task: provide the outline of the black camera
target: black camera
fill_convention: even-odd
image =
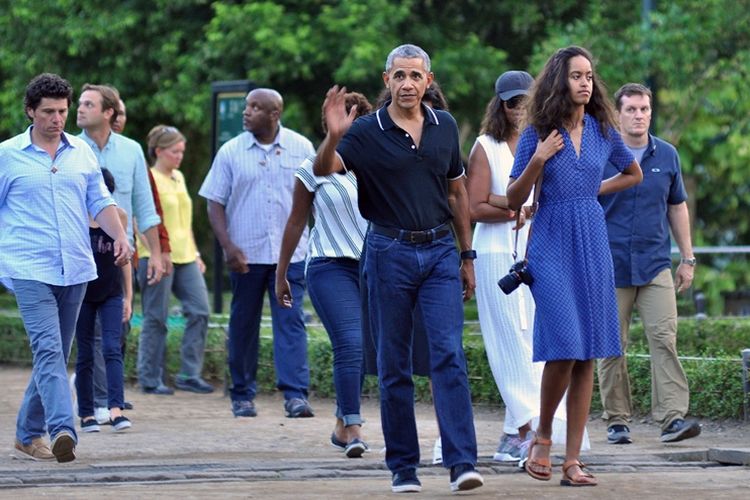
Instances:
[[[503,277],[498,281],[498,285],[505,294],[510,294],[522,284],[531,285],[533,282],[533,278],[529,272],[527,265],[529,264],[525,259],[514,263],[511,267],[507,275]]]

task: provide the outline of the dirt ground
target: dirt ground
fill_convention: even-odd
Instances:
[[[256,400],[259,415],[255,418],[232,418],[229,400],[220,391],[207,395],[178,392],[173,396],[145,395],[130,387],[125,393],[136,408],[127,414],[133,420],[133,429],[119,434],[105,426],[100,433],[80,434],[76,461],[69,464],[25,462],[10,458],[8,453],[0,453],[0,497],[9,498],[21,495],[87,498],[104,494],[124,498],[285,498],[297,500],[311,498],[379,498],[390,496],[390,474],[385,467],[377,401],[363,401],[364,433],[372,451],[360,459],[347,459],[327,443],[334,423],[332,400],[311,399],[317,416],[309,419],[285,419],[281,395],[263,395]],[[750,468],[746,465],[721,465],[715,457],[736,456],[750,464],[750,425],[737,422],[705,422],[701,437],[668,445],[659,442],[659,428],[645,421],[636,421],[631,427],[635,444],[620,446],[607,445],[605,425],[598,419],[591,419],[588,428],[593,448],[582,455],[600,481],[596,488],[560,488],[561,448],[555,448],[553,481],[537,482],[518,470],[515,464],[494,462],[491,458],[502,430],[502,409],[477,406],[474,413],[479,451],[479,469],[485,477],[485,487],[467,494],[477,498],[513,497],[568,498],[655,498],[678,494],[683,498],[745,498],[750,490]],[[433,442],[438,433],[434,414],[430,405],[420,404],[416,406],[422,456],[421,478],[424,498],[441,498],[450,495],[447,470],[431,464]],[[0,434],[8,452],[13,444],[16,412],[31,371],[0,366],[0,378],[5,389],[0,394]]]

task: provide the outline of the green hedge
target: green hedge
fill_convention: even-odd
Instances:
[[[681,355],[717,358],[713,360],[684,360],[683,365],[689,379],[691,394],[690,415],[713,418],[743,418],[743,395],[740,353],[741,349],[750,347],[750,319],[723,318],[702,320],[680,319],[677,347]],[[468,328],[464,342],[473,400],[478,403],[499,404],[501,400],[485,355],[482,337]],[[648,353],[641,323],[636,323],[632,327],[628,361],[635,412],[642,414],[650,413],[651,395],[649,358],[636,355]],[[310,327],[309,335],[310,390],[321,397],[334,397],[332,382],[332,353],[327,336],[322,328]],[[30,365],[30,354],[22,323],[18,317],[0,316],[0,362]],[[212,326],[209,331],[204,369],[204,376],[215,381],[226,381],[225,331],[222,327]],[[261,391],[275,391],[275,379],[270,328],[261,328],[261,350],[258,372],[258,386]],[[175,375],[179,369],[179,351],[182,318],[170,318],[168,341],[168,372]],[[131,382],[136,379],[137,339],[139,329],[136,325],[129,339],[125,367],[126,376]],[[421,400],[430,401],[429,383],[425,377],[415,377],[416,395]],[[377,381],[375,377],[366,377],[364,393],[371,396],[377,396]],[[601,410],[600,398],[596,386],[591,410]],[[225,317],[212,318],[212,325],[227,321]]]

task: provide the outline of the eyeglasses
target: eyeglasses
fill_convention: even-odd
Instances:
[[[523,95],[517,95],[510,99],[511,100],[504,101],[505,106],[509,109],[513,109],[523,104],[526,100],[527,96]]]

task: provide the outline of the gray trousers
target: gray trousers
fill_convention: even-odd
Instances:
[[[208,292],[205,282],[196,262],[185,264],[174,264],[173,272],[154,285],[147,285],[147,258],[139,261],[138,277],[142,298],[143,322],[139,344],[137,366],[138,376],[141,387],[148,388],[156,387],[163,383],[162,365],[166,350],[167,322],[171,292],[180,300],[186,321],[181,348],[181,367],[178,378],[185,379],[199,378],[202,371],[209,312]]]

